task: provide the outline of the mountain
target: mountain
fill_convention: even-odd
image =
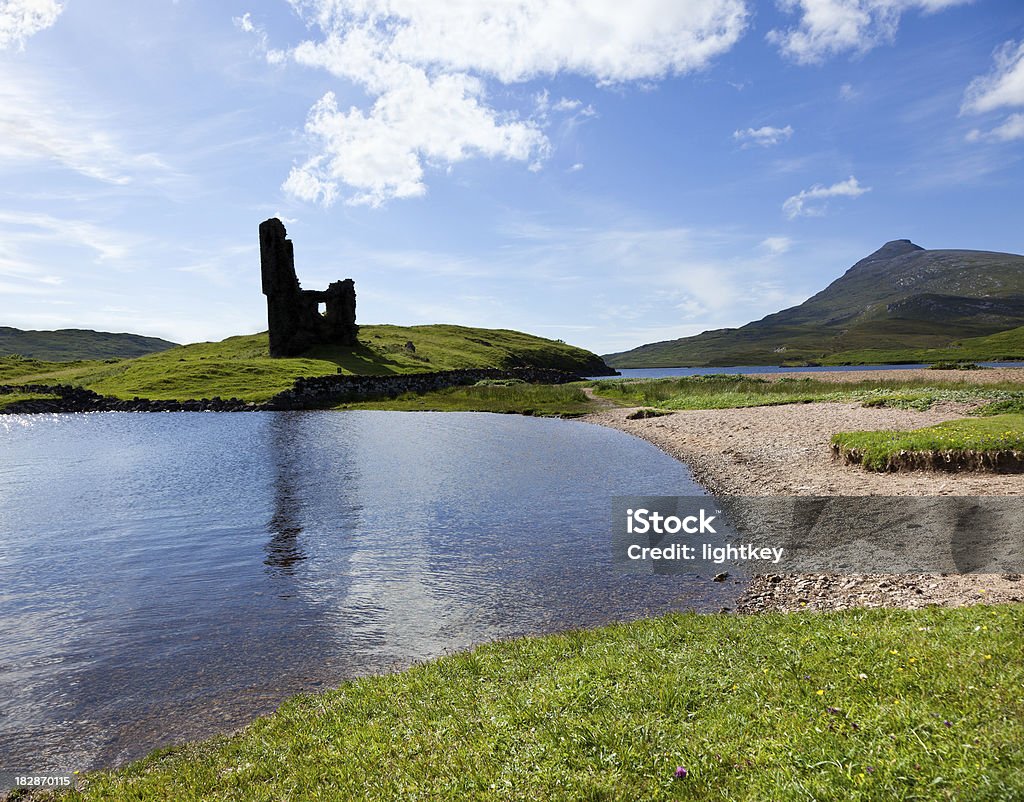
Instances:
[[[178,344],[161,339],[126,333],[112,333],[78,329],[65,329],[53,331],[37,331],[0,327],[0,357],[14,355],[46,361],[66,361],[137,357],[170,349]]]
[[[985,336],[1024,325],[1024,256],[982,251],[958,250],[926,250],[906,239],[889,242],[851,267],[844,275],[807,301],[736,329],[717,329],[687,338],[645,345],[629,351],[604,356],[607,363],[617,368],[778,364],[784,362],[833,361],[843,352],[889,351],[946,347],[961,339]]]

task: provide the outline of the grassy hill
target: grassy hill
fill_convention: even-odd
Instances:
[[[895,350],[869,349],[839,352],[831,355],[821,362],[826,365],[845,365],[895,363],[930,363],[956,361],[985,362],[1024,359],[1024,326],[983,337],[970,338],[954,342],[944,348],[920,349],[899,349]]]
[[[1024,255],[960,250],[926,250],[906,240],[890,242],[849,269],[844,275],[804,303],[735,329],[718,329],[687,338],[645,345],[630,351],[606,356],[606,361],[614,367],[719,366],[833,360],[836,354],[883,353],[946,348],[954,342],[985,337],[1024,325]],[[1016,350],[1013,355],[1024,357],[1024,351]]]
[[[9,327],[0,327],[0,356],[20,355],[26,358],[57,362],[81,360],[98,360],[112,358],[133,358],[174,348],[177,344],[162,339],[132,334],[101,332],[79,329],[65,329],[53,331],[21,330]]]
[[[360,328],[360,343],[357,347],[318,346],[300,358],[270,359],[266,333],[232,337],[221,342],[192,344],[135,359],[62,363],[12,358],[0,359],[0,382],[15,384],[40,383],[68,383],[84,386],[102,394],[126,398],[177,399],[231,397],[260,402],[291,386],[296,378],[339,373],[370,375],[409,373],[477,367],[508,368],[522,366],[551,367],[593,376],[607,372],[607,367],[594,353],[563,343],[509,330],[495,330],[446,325],[414,326],[368,325]]]

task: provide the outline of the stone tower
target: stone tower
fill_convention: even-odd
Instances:
[[[278,218],[272,218],[260,224],[259,231],[261,261],[262,291],[267,298],[270,355],[274,357],[297,356],[316,344],[357,345],[356,300],[353,279],[332,282],[325,291],[302,290],[296,275],[292,242],[287,238],[285,226]],[[321,314],[319,304],[324,304],[325,311]]]

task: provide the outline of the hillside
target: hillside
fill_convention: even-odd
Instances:
[[[900,363],[929,363],[959,361],[984,362],[1024,360],[1024,325],[984,337],[970,338],[954,342],[942,348],[926,349],[905,349],[891,350],[871,349],[837,352],[822,360],[822,365],[846,365]]]
[[[855,265],[832,284],[803,303],[735,329],[712,330],[693,337],[645,345],[633,350],[606,356],[606,361],[614,367],[712,366],[778,364],[785,362],[826,361],[839,353],[900,352],[910,349],[940,349],[964,339],[983,337],[1024,325],[1024,256],[993,252],[958,250],[926,250],[904,239],[890,242]]]
[[[133,358],[174,348],[177,344],[162,339],[132,334],[102,332],[80,329],[66,329],[50,331],[21,330],[9,327],[0,327],[0,356],[20,355],[27,358],[56,362],[118,358]]]
[[[269,358],[267,333],[232,337],[221,342],[191,344],[143,357],[111,363],[93,361],[60,363],[9,358],[0,360],[0,382],[16,384],[38,383],[42,384],[69,383],[83,386],[102,394],[128,398],[136,396],[153,399],[237,398],[260,402],[291,386],[296,378],[341,373],[368,375],[410,373],[479,367],[506,368],[528,366],[555,368],[587,375],[608,374],[608,368],[594,353],[562,343],[510,330],[480,329],[449,325],[412,326],[370,325],[360,328],[360,343],[357,347],[318,346],[300,358]]]

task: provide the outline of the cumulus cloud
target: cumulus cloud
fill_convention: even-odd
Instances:
[[[974,0],[779,0],[778,4],[783,11],[801,14],[797,28],[770,31],[767,38],[781,49],[784,54],[799,63],[819,63],[829,56],[845,52],[864,53],[879,45],[891,42],[895,36],[902,14],[908,11],[936,12],[954,6],[969,3]]]
[[[23,48],[26,40],[38,32],[52,26],[63,10],[63,6],[55,0],[3,0],[0,4],[0,50],[16,47]]]
[[[820,216],[824,214],[828,199],[835,197],[849,197],[854,198],[869,192],[871,188],[861,186],[856,178],[852,176],[845,181],[837,183],[829,187],[815,185],[787,199],[783,205],[783,209],[789,219],[793,219],[800,216]]]
[[[578,100],[563,98],[553,103],[544,93],[544,107],[524,116],[517,110],[499,109],[488,96],[489,83],[511,85],[544,76],[572,73],[605,85],[649,80],[701,69],[736,43],[747,25],[746,0],[641,0],[628,4],[610,0],[288,0],[315,35],[287,51],[290,59],[303,66],[323,69],[362,88],[373,99],[370,108],[338,109],[336,95],[328,92],[312,109],[305,127],[317,151],[290,174],[283,188],[296,197],[329,205],[349,187],[348,202],[378,205],[390,199],[421,196],[426,192],[425,169],[448,166],[472,157],[500,158],[524,162],[537,170],[552,148],[543,128],[551,112],[593,116],[595,111]],[[236,24],[260,34],[249,18],[243,17]]]
[[[782,128],[767,126],[756,129],[750,128],[743,130],[736,130],[733,134],[733,138],[742,143],[744,148],[753,145],[758,145],[764,147],[774,146],[790,139],[794,131],[792,127],[788,125]]]

